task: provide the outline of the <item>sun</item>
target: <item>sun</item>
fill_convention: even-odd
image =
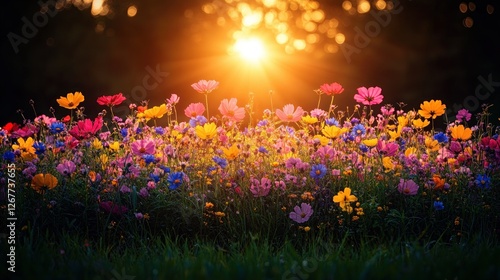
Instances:
[[[263,59],[266,55],[266,51],[263,42],[258,38],[253,37],[251,38],[242,38],[237,40],[233,46],[233,50],[238,54],[245,60],[251,62],[257,62]]]

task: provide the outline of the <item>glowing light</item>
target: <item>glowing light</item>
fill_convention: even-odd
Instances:
[[[473,25],[473,19],[470,17],[466,17],[463,22],[463,25],[468,28],[471,28]]]
[[[352,7],[352,3],[349,1],[344,1],[342,4],[343,9],[347,11],[349,11]]]
[[[468,8],[466,3],[463,3],[463,2],[459,5],[459,9],[462,13],[466,13]]]
[[[337,33],[339,34],[336,34],[335,39],[336,43],[339,44],[339,45],[344,43],[345,41],[345,35],[341,33]]]
[[[265,57],[266,53],[265,48],[263,43],[260,39],[256,38],[242,38],[237,40],[232,49],[237,53],[244,59],[251,62],[256,62],[260,60]]]
[[[494,6],[489,4],[488,6],[487,4],[487,13],[491,15],[494,11]]]
[[[288,36],[286,34],[282,33],[281,33],[276,36],[276,42],[279,44],[285,44],[288,40]]]
[[[306,40],[298,39],[296,40],[294,40],[293,45],[295,48],[295,49],[299,50],[303,50],[305,49],[307,45],[305,41]]]
[[[98,15],[103,12],[103,7],[104,1],[102,0],[94,0],[92,3],[91,12],[94,16]]]
[[[375,3],[376,8],[379,10],[384,10],[386,8],[387,4],[384,0],[377,0]]]
[[[357,9],[358,13],[363,14],[361,13],[366,13],[370,10],[370,6],[371,7],[369,2],[367,1],[363,1],[358,4]]]
[[[137,9],[135,5],[132,5],[128,7],[127,11],[127,15],[130,17],[134,17],[137,13]]]

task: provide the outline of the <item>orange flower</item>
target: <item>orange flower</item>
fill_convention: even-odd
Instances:
[[[60,106],[65,108],[68,109],[76,109],[79,104],[84,101],[84,97],[82,93],[80,92],[75,92],[74,94],[72,93],[68,93],[66,97],[61,96],[60,98],[56,100]]]
[[[31,182],[31,186],[33,189],[39,193],[43,194],[46,190],[50,190],[56,187],[56,186],[58,182],[57,178],[51,174],[47,173],[48,174],[41,174],[41,173],[34,176]]]
[[[357,197],[353,195],[351,195],[351,189],[347,187],[343,189],[345,190],[343,191],[339,191],[338,194],[333,197],[333,202],[338,203],[342,210],[347,212],[350,213],[352,212],[352,207],[350,206],[350,202],[354,202],[357,201]]]
[[[470,139],[472,135],[472,131],[470,128],[466,128],[462,125],[458,125],[460,126],[455,126],[450,128],[452,138],[461,140],[465,141]]]
[[[430,101],[424,101],[420,106],[421,109],[418,111],[419,115],[427,119],[431,118],[434,119],[439,116],[443,115],[445,113],[446,105],[442,104],[441,100],[432,100]]]
[[[443,188],[445,184],[445,179],[441,179],[441,177],[439,175],[435,174],[432,179],[433,179],[435,185],[434,186],[435,189],[443,189]]]

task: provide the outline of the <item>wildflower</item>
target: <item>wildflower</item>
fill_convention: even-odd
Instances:
[[[311,117],[313,116],[306,115],[301,118],[302,122],[304,122],[306,124],[314,124],[318,122],[318,119],[315,117]]]
[[[159,106],[155,106],[149,109],[146,109],[142,114],[143,117],[147,120],[155,118],[159,119],[159,118],[163,117],[164,114],[168,113],[168,108],[167,110],[166,104],[162,104]]]
[[[289,213],[289,218],[298,223],[303,223],[308,221],[314,212],[310,204],[306,203],[301,203],[300,208],[298,205],[294,207],[294,211]]]
[[[201,80],[196,83],[194,83],[190,86],[198,92],[203,94],[207,94],[211,92],[217,88],[219,84],[220,83],[214,80]]]
[[[413,126],[418,129],[422,129],[429,125],[430,123],[431,122],[426,119],[425,118],[423,122],[420,118],[418,119],[416,119],[412,121]]]
[[[116,215],[120,215],[118,216],[125,214],[128,210],[128,208],[126,206],[118,205],[111,201],[104,201],[99,203],[100,208],[104,210],[106,213]]]
[[[333,117],[325,120],[325,124],[329,126],[336,126],[340,127],[340,123],[334,118]]]
[[[456,120],[460,122],[464,120],[465,118],[465,121],[469,121],[470,120],[472,115],[471,114],[467,109],[462,109],[460,110],[459,110],[456,116]]]
[[[476,186],[483,189],[487,189],[490,188],[491,179],[487,175],[479,174],[474,181]]]
[[[183,182],[184,174],[183,172],[173,172],[168,175],[167,181],[169,184],[169,188],[170,190],[174,190],[178,188]]]
[[[35,153],[38,155],[40,155],[44,153],[46,149],[46,147],[44,143],[40,141],[36,141],[38,142],[34,142],[33,147],[34,149],[35,147]]]
[[[386,156],[384,157],[383,157],[382,161],[383,165],[386,170],[386,172],[394,169],[395,167],[395,165],[391,158],[387,156]]]
[[[141,139],[133,142],[130,146],[133,153],[140,156],[147,154],[154,154],[155,152],[155,143],[153,140],[149,139]]]
[[[283,107],[283,110],[279,109],[276,109],[276,115],[281,121],[288,122],[296,122],[300,120],[304,112],[304,110],[299,106],[295,109],[294,105],[290,104],[288,104]]]
[[[76,109],[79,104],[84,101],[84,97],[82,93],[80,92],[75,92],[74,94],[72,93],[68,93],[66,97],[61,96],[60,98],[56,100],[61,107],[68,109]]]
[[[439,116],[443,115],[445,113],[446,105],[442,104],[441,100],[432,100],[430,101],[424,101],[420,106],[421,109],[418,111],[419,115],[427,119],[431,118],[434,119]]]
[[[365,87],[361,87],[357,89],[358,93],[354,95],[354,98],[356,102],[361,103],[365,105],[374,105],[379,104],[383,101],[383,97],[384,97],[381,93],[382,89],[379,87],[369,87],[368,89]]]
[[[438,141],[438,143],[447,143],[448,141],[448,137],[442,132],[440,132],[436,134],[433,137],[434,139]]]
[[[336,126],[327,126],[322,129],[322,131],[323,135],[331,139],[334,139],[338,137],[342,134],[346,132],[347,132],[347,128],[340,128]]]
[[[472,131],[470,128],[466,128],[462,125],[458,125],[460,126],[456,126],[450,127],[451,135],[452,138],[454,139],[461,140],[465,141],[470,139],[472,135]]]
[[[176,105],[180,100],[180,97],[176,94],[172,94],[170,98],[168,99],[167,100],[168,103],[172,105]]]
[[[10,122],[8,123],[2,127],[2,131],[3,130],[7,131],[7,133],[10,133],[14,132],[19,129],[19,124]]]
[[[242,107],[238,107],[236,104],[238,99],[234,98],[229,99],[231,100],[225,99],[223,99],[218,109],[224,117],[228,118],[229,120],[238,122],[239,121],[243,120],[245,116],[245,109]]]
[[[352,212],[352,207],[350,207],[350,203],[352,202],[356,202],[357,201],[357,197],[353,195],[351,195],[351,189],[347,187],[343,189],[345,190],[343,191],[339,191],[338,194],[333,197],[333,202],[338,203],[342,210],[347,212],[350,213]]]
[[[108,96],[102,96],[97,99],[97,103],[100,105],[111,107],[120,105],[126,99],[121,92],[117,94]]]
[[[185,115],[189,118],[194,118],[198,116],[202,116],[205,111],[205,106],[201,103],[191,103],[184,111]]]
[[[21,154],[21,157],[26,160],[30,160],[34,157],[36,150],[34,146],[33,148],[34,143],[34,139],[32,137],[28,137],[25,141],[23,138],[18,138],[17,141],[18,144],[14,144],[13,143],[12,148],[14,151],[19,150]]]
[[[351,132],[353,136],[361,136],[366,134],[366,130],[364,126],[361,124],[357,124],[352,128],[352,132]]]
[[[272,186],[271,181],[271,180],[265,177],[262,177],[260,181],[256,179],[251,179],[251,183],[250,190],[252,193],[254,197],[268,196],[271,186]]]
[[[114,142],[109,143],[108,148],[113,151],[116,152],[120,150],[120,142],[116,141],[112,141]]]
[[[232,160],[236,158],[239,155],[240,151],[238,148],[239,147],[235,144],[234,144],[229,148],[222,147],[223,152],[226,157],[230,160]]]
[[[400,179],[400,182],[397,187],[398,191],[402,194],[407,195],[416,195],[418,191],[419,187],[413,180],[410,180]]]
[[[378,139],[376,138],[372,138],[370,139],[366,139],[361,142],[368,147],[375,147],[377,145],[378,141]]]
[[[379,153],[386,156],[391,156],[395,155],[398,151],[399,149],[399,145],[396,143],[392,142],[388,142],[384,140],[380,140],[379,142],[378,140],[376,146]]]
[[[341,94],[344,90],[344,89],[340,84],[335,82],[335,83],[328,84],[326,83],[320,86],[320,88],[319,88],[321,92],[329,96],[333,94],[336,95]]]
[[[62,175],[71,175],[76,170],[76,166],[74,162],[66,159],[63,159],[61,163],[57,165],[56,170]]]
[[[215,123],[207,123],[202,126],[200,125],[196,126],[195,131],[197,136],[202,139],[211,139],[216,136],[217,132],[217,127]]]
[[[426,137],[424,141],[424,143],[428,151],[435,151],[439,150],[439,145],[438,141],[430,137]]]
[[[56,187],[58,183],[58,181],[56,177],[49,173],[43,174],[39,173],[41,174],[36,174],[32,179],[31,183],[31,187],[37,192],[41,194],[43,194],[45,191],[50,190]]]
[[[228,163],[227,163],[226,159],[215,156],[211,159],[224,170],[225,166],[226,168]]]
[[[310,176],[314,179],[320,179],[326,175],[327,171],[327,169],[325,165],[321,164],[317,164],[312,166],[312,170],[310,172]]]
[[[11,151],[6,151],[3,155],[3,159],[10,162],[13,162],[15,158],[15,153]]]
[[[446,180],[441,178],[439,175],[435,174],[434,174],[432,178],[434,184],[434,188],[437,189],[443,189],[445,185],[446,181]]]
[[[65,127],[65,126],[62,122],[56,121],[57,122],[53,122],[50,126],[49,129],[52,134],[57,134],[64,131]]]
[[[438,210],[439,211],[444,209],[444,205],[443,202],[439,201],[434,201],[433,207],[434,205],[435,210]]]
[[[96,133],[102,128],[103,124],[103,122],[102,117],[96,117],[93,123],[90,119],[87,119],[78,121],[76,125],[75,124],[69,132],[72,136],[78,139],[85,139],[89,138]]]

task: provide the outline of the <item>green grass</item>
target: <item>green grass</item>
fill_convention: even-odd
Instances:
[[[86,241],[66,235],[59,243],[40,241],[19,245],[16,258],[16,273],[8,273],[9,279],[140,279],[425,279],[500,279],[500,248],[494,240],[472,239],[468,243],[458,244],[433,243],[421,244],[405,242],[378,245],[372,244],[362,244],[356,248],[347,242],[322,244],[318,242],[312,242],[299,249],[288,241],[276,247],[272,242],[257,240],[244,244],[236,244],[228,249],[217,247],[212,243],[163,239],[150,240],[149,244],[135,246],[111,247],[103,244],[86,244]]]

